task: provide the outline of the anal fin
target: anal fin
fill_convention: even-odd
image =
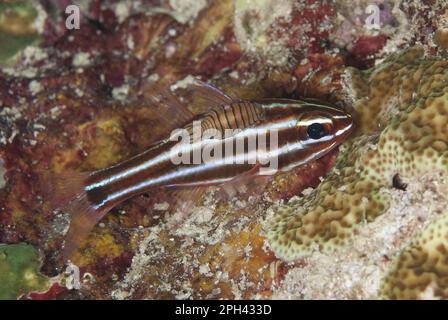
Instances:
[[[168,191],[169,195],[172,199],[172,208],[174,208],[173,212],[176,216],[176,220],[179,222],[183,221],[192,211],[195,206],[198,205],[202,197],[207,189],[207,186],[196,186],[189,188],[181,188],[175,189]]]
[[[221,185],[221,188],[227,196],[227,200],[232,198],[238,195],[243,196],[247,198],[251,196],[257,196],[262,194],[266,187],[272,180],[274,176],[268,175],[259,175],[260,164],[258,162],[252,169],[243,174],[236,177],[228,182]]]

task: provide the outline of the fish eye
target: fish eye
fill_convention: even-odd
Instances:
[[[327,132],[325,128],[322,124],[318,123],[313,123],[307,127],[307,133],[308,137],[314,140],[320,139],[326,135],[327,135]]]

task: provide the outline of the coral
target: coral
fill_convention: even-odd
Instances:
[[[436,21],[437,25],[437,29],[434,36],[434,40],[435,44],[441,47],[446,50],[448,49],[448,10],[445,10],[439,17]]]
[[[274,209],[274,216],[266,225],[270,245],[278,257],[290,261],[312,255],[306,260],[310,266],[316,263],[328,267],[336,261],[330,257],[351,261],[351,268],[369,263],[355,262],[366,254],[372,263],[370,273],[375,269],[374,284],[370,286],[377,289],[382,275],[387,274],[387,268],[377,266],[378,261],[369,256],[381,252],[390,256],[399,255],[383,285],[384,296],[390,298],[422,298],[428,289],[434,297],[446,297],[447,288],[446,275],[448,256],[446,249],[446,213],[437,207],[434,199],[427,200],[432,204],[425,216],[420,216],[420,226],[428,225],[426,230],[414,240],[411,247],[399,253],[408,242],[398,236],[407,229],[408,240],[418,233],[418,227],[400,217],[401,227],[391,235],[386,230],[394,225],[390,219],[396,214],[397,202],[388,190],[395,188],[406,188],[405,184],[398,183],[397,179],[423,183],[422,177],[429,172],[439,172],[445,178],[448,161],[448,143],[446,125],[448,119],[447,60],[423,57],[422,48],[416,47],[392,56],[375,68],[363,72],[352,69],[347,70],[346,78],[354,103],[358,126],[355,136],[347,142],[334,168],[320,185],[307,196]],[[369,246],[359,237],[369,229],[369,225],[374,225],[375,233],[368,237]],[[297,273],[295,284],[307,269],[310,276],[320,271],[307,268],[293,272]],[[359,272],[364,279],[370,278],[364,266]],[[359,284],[354,275],[359,273],[352,270],[352,281]],[[373,245],[379,236],[381,247]],[[370,293],[365,293],[360,296],[375,297]],[[443,195],[441,204],[447,203]],[[339,275],[348,272],[339,270]]]
[[[430,225],[419,235],[413,240],[411,245],[403,250],[394,263],[381,288],[384,298],[393,299],[448,299],[448,252],[447,248],[448,232],[448,214],[446,213],[440,218]]]
[[[0,299],[16,299],[22,295],[31,291],[45,291],[49,286],[49,279],[48,279],[37,271],[41,264],[37,250],[32,246],[24,244],[17,244],[15,245],[0,245]]]
[[[382,188],[383,192],[390,196],[390,207],[381,215],[373,221],[359,225],[353,234],[350,243],[336,248],[332,251],[315,251],[296,261],[293,266],[289,268],[280,287],[274,289],[273,298],[305,299],[378,299],[380,288],[384,278],[392,267],[392,262],[409,243],[416,236],[427,226],[438,219],[445,212],[447,199],[446,192],[448,177],[441,174],[430,173],[411,179],[406,179],[406,190],[389,187]]]
[[[268,229],[268,237],[272,247],[278,256],[286,260],[294,260],[310,252],[316,247],[328,251],[348,243],[357,226],[373,221],[389,207],[390,199],[380,188],[392,186],[393,178],[397,175],[409,178],[419,176],[429,171],[446,170],[448,159],[446,128],[445,124],[448,120],[448,93],[445,86],[447,61],[439,59],[422,59],[423,51],[419,48],[413,48],[400,55],[391,57],[377,68],[363,72],[352,70],[348,72],[348,78],[352,79],[353,88],[357,95],[353,97],[358,126],[356,136],[346,144],[344,153],[340,156],[333,170],[323,182],[307,197],[301,199],[297,202],[278,208],[275,216]]]

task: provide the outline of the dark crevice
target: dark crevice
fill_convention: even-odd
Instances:
[[[395,189],[400,189],[398,190],[406,191],[407,185],[408,184],[404,183],[398,173],[393,176],[392,184]]]

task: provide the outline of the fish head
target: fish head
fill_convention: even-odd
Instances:
[[[354,127],[353,118],[349,113],[341,109],[324,105],[309,103],[297,109],[296,116],[297,118],[296,127],[298,131],[298,136],[303,145],[321,149],[327,149],[338,145],[347,139]]]

